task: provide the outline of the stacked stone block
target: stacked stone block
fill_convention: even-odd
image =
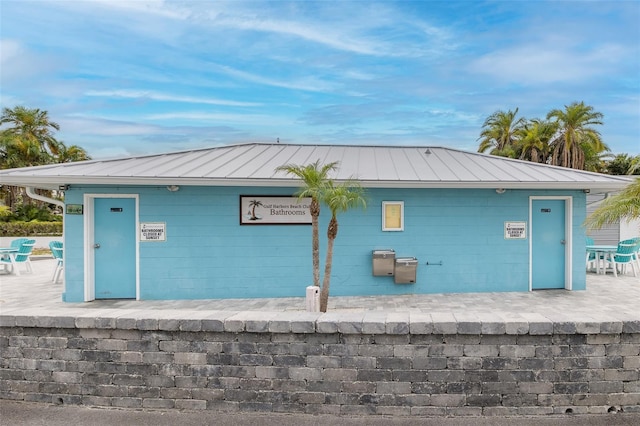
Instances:
[[[66,318],[0,317],[0,398],[55,403],[136,408],[389,415],[530,415],[572,413],[640,412],[640,323],[636,321],[586,322],[531,320],[494,321],[441,315],[379,314],[344,315],[268,314],[255,312],[215,314],[200,319]]]

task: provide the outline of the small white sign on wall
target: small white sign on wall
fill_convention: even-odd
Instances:
[[[526,239],[526,222],[522,221],[523,222],[505,222],[504,229],[504,239]]]
[[[140,231],[141,229],[140,241],[162,242],[166,240],[166,223],[162,222],[146,222],[144,223],[140,223]]]

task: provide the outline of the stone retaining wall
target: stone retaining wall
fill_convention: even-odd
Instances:
[[[260,319],[261,313],[255,312],[243,321],[235,317],[183,320],[178,319],[3,317],[0,329],[0,398],[55,403],[141,408],[184,409],[419,416],[434,415],[530,415],[575,413],[640,412],[640,324],[636,322],[602,323],[499,323],[395,321],[392,316],[364,322],[337,321],[328,314],[307,320],[285,320],[271,314],[271,319]]]

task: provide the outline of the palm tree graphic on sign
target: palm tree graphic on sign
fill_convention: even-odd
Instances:
[[[252,216],[248,219],[251,220],[259,220],[262,218],[257,217],[255,212],[256,208],[256,207],[263,206],[263,204],[258,200],[254,200],[250,201],[249,206],[251,210],[250,215]]]

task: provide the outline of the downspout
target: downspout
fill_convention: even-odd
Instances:
[[[61,207],[64,211],[65,206],[64,202],[35,193],[35,191],[33,187],[25,187],[26,191],[26,193],[30,198],[41,201],[49,203],[54,204]]]
[[[605,194],[604,192],[604,197],[602,199],[591,202],[586,204],[588,206],[598,206],[607,199],[610,198],[611,194],[612,193],[607,192]]]

